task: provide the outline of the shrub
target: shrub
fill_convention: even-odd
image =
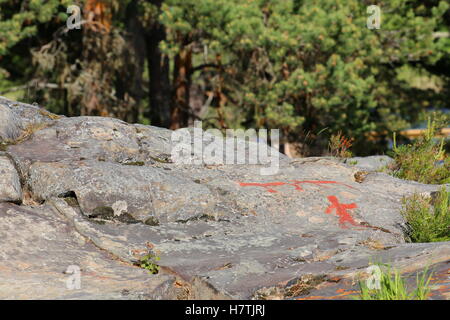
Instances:
[[[418,194],[403,199],[403,207],[401,212],[407,223],[405,231],[407,237],[410,242],[427,242],[450,241],[450,199],[450,194],[444,186],[437,194],[434,200]]]
[[[139,266],[144,269],[148,270],[151,274],[158,274],[159,272],[160,267],[157,263],[160,259],[159,257],[152,254],[148,254],[146,255],[140,259]]]
[[[348,158],[352,156],[352,152],[349,150],[352,146],[353,142],[353,138],[347,138],[340,132],[336,133],[338,134],[334,134],[330,137],[329,146],[330,152],[333,156],[343,158]]]
[[[401,179],[412,180],[428,184],[442,184],[450,182],[450,159],[446,156],[444,146],[445,141],[443,137],[440,141],[436,141],[435,137],[439,126],[436,121],[429,120],[427,129],[423,135],[411,144],[396,146],[396,136],[394,133],[394,144],[393,148],[395,164],[391,169],[393,169],[393,175]],[[438,164],[439,160],[444,163]]]

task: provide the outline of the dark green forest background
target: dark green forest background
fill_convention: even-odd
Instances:
[[[191,125],[194,120],[203,120],[204,128],[281,128],[284,143],[290,142],[304,156],[325,154],[330,135],[340,132],[353,140],[355,153],[361,155],[386,152],[392,132],[408,128],[427,117],[427,112],[448,110],[450,106],[450,2],[444,1],[280,0],[23,0],[0,0],[0,96],[37,104],[53,112],[70,116],[87,115],[116,117],[129,122],[138,122],[175,129]],[[67,6],[76,4],[82,9],[82,28],[69,30],[66,26]],[[381,8],[381,29],[367,29],[367,7],[373,3]]]

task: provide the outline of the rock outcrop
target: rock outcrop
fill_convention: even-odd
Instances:
[[[358,158],[344,162],[333,158],[290,159],[280,154],[279,172],[274,175],[260,175],[261,165],[181,165],[170,161],[172,130],[128,123],[115,119],[96,117],[60,117],[37,107],[0,98],[0,137],[1,143],[0,171],[0,298],[123,299],[307,298],[316,295],[320,288],[343,285],[363,272],[371,261],[388,262],[405,271],[414,272],[427,265],[448,266],[450,259],[450,243],[406,244],[403,233],[405,223],[400,213],[402,197],[417,192],[430,194],[440,187],[396,179],[378,170],[391,160],[386,157]],[[153,275],[134,265],[149,253],[159,257],[160,273]],[[80,268],[81,287],[70,291],[67,284],[69,265]],[[291,289],[308,277],[316,279],[317,285],[306,290],[296,291]],[[448,291],[439,289],[434,298],[448,297]]]
[[[10,109],[3,105],[0,105],[0,139],[4,140],[15,139],[19,136],[20,132],[20,120],[17,119],[14,112],[13,113]]]

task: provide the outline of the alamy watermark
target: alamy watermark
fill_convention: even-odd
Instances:
[[[67,14],[70,14],[66,22],[66,25],[69,30],[77,29],[81,29],[81,9],[79,6],[75,5],[69,5],[67,9]]]
[[[81,289],[81,270],[79,266],[75,265],[70,265],[65,272],[65,274],[69,274],[70,275],[66,280],[66,288],[69,290],[77,290]]]
[[[82,19],[81,12],[81,8],[77,5],[70,5],[67,9],[67,14],[70,14],[66,22],[67,28],[70,30],[77,29],[81,29],[81,23]],[[381,25],[381,8],[377,5],[371,5],[367,7],[366,11],[369,16],[366,23],[367,28],[371,30],[376,29],[380,29]]]
[[[381,10],[379,6],[375,5],[371,5],[367,7],[367,14],[371,15],[367,18],[367,22],[366,24],[368,29],[372,30],[375,29],[380,29],[381,25]]]
[[[241,129],[227,129],[224,136],[219,129],[210,129],[202,131],[202,121],[195,121],[194,128],[185,128],[174,131],[171,138],[172,142],[171,159],[174,163],[181,164],[208,165],[256,164],[264,166],[260,170],[260,175],[272,175],[278,173],[279,167],[279,129],[273,129],[269,130],[263,129],[256,130],[252,129],[245,130]]]
[[[370,265],[366,270],[369,275],[370,275],[366,281],[367,288],[371,290],[379,290],[381,289],[381,285],[380,283],[382,272],[379,266],[375,265]]]

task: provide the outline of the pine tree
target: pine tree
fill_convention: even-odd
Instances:
[[[55,111],[75,115],[80,113],[116,116],[129,121],[143,121],[162,126],[177,128],[188,124],[194,119],[203,119],[210,126],[222,128],[234,127],[279,128],[290,141],[301,141],[326,146],[323,140],[337,132],[354,139],[355,146],[368,152],[367,135],[375,131],[385,136],[413,123],[421,112],[430,106],[449,108],[450,76],[448,72],[450,41],[449,5],[447,1],[413,1],[395,0],[378,2],[381,12],[381,29],[367,29],[369,1],[349,0],[321,0],[311,1],[289,0],[91,0],[79,1],[85,13],[94,12],[94,21],[107,27],[103,32],[84,25],[82,30],[63,34],[58,31],[67,19],[66,8],[71,0],[0,0],[0,88],[26,84],[32,79],[59,86],[57,90],[39,90],[39,99]],[[437,79],[440,89],[432,90],[416,87],[410,77],[423,74]],[[201,107],[194,111],[194,99]]]

